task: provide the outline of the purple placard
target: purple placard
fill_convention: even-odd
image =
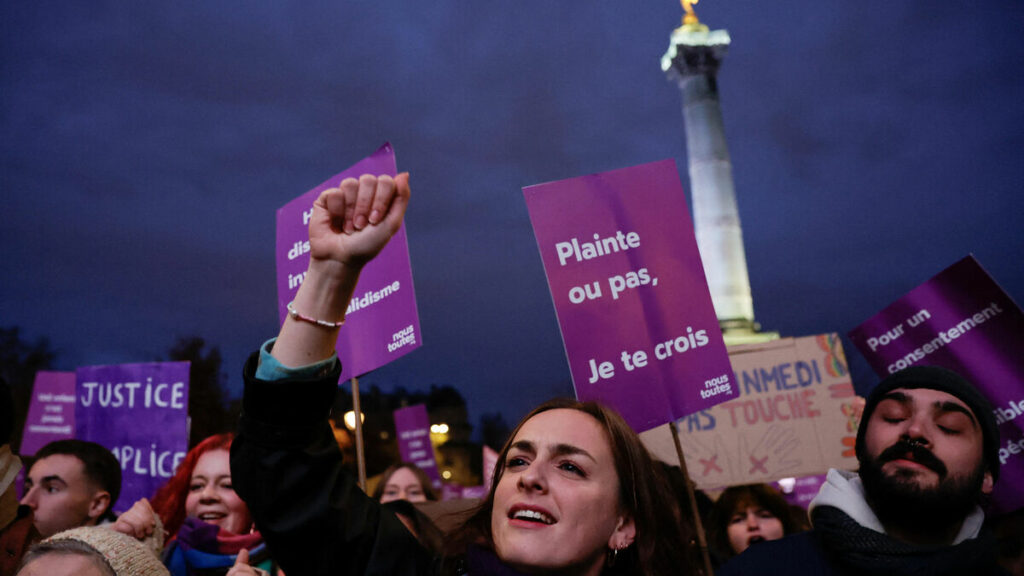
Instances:
[[[441,489],[441,500],[446,501],[450,500],[469,499],[485,499],[489,490],[486,486],[462,486],[452,483],[444,483]]]
[[[31,400],[20,450],[21,455],[32,455],[46,444],[52,441],[75,437],[75,384],[76,380],[74,372],[52,372],[40,371],[35,376]]]
[[[849,336],[880,377],[913,365],[939,365],[954,370],[971,380],[993,404],[1001,435],[999,453],[1002,469],[991,500],[997,512],[1005,512],[1024,507],[1024,352],[1024,314],[1016,303],[1005,293],[972,256],[968,256],[941,272],[850,332]]]
[[[527,187],[523,189],[559,321],[577,397],[583,400],[599,400],[614,406],[637,431],[643,431],[734,398],[737,394],[733,373],[712,304],[675,162],[667,160],[640,166]]]
[[[773,487],[780,491],[787,502],[791,505],[799,506],[806,510],[809,506],[810,502],[816,497],[820,490],[821,486],[825,483],[826,474],[792,478],[788,478],[772,483]]]
[[[401,460],[412,463],[422,469],[432,481],[435,488],[440,488],[441,483],[430,435],[429,417],[425,405],[419,404],[394,411],[394,419]]]
[[[345,324],[340,330],[336,348],[343,369],[341,381],[364,374],[388,363],[420,347],[422,341],[404,223],[385,248],[361,272],[357,291],[346,313]],[[325,189],[338,186],[343,179],[367,174],[396,176],[394,149],[386,142],[376,152],[285,205],[277,211],[277,243],[276,252],[279,316],[282,323],[287,315],[286,306],[294,297],[303,279],[309,263],[308,223],[314,202]]]
[[[120,461],[122,469],[122,490],[114,510],[125,511],[140,497],[152,498],[156,489],[169,479],[188,450],[188,434],[189,362],[150,363],[83,367],[77,369],[76,435],[80,439],[96,442],[109,448]]]

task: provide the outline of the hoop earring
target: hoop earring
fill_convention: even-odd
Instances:
[[[620,549],[616,548],[611,548],[611,554],[607,557],[607,567],[614,567],[617,560],[617,555]]]

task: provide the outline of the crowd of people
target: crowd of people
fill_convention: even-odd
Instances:
[[[5,429],[0,459],[0,576],[46,574],[409,575],[504,575],[527,574],[674,576],[705,573],[696,532],[664,467],[654,461],[637,435],[613,409],[598,403],[556,399],[539,405],[517,424],[499,456],[488,493],[454,528],[442,532],[414,503],[438,499],[426,476],[412,464],[399,464],[386,471],[373,496],[366,494],[346,468],[328,420],[341,368],[333,348],[361,270],[399,229],[410,197],[408,175],[349,178],[316,199],[309,225],[311,263],[278,336],[265,342],[246,364],[243,412],[236,433],[207,437],[190,450],[170,480],[150,500],[142,499],[116,518],[110,512],[121,490],[120,465],[104,447],[78,440],[55,441],[38,452],[27,472],[23,498],[12,506],[13,477],[21,463],[5,443],[11,432]],[[1000,477],[999,436],[991,406],[965,378],[939,367],[914,367],[885,378],[868,397],[856,439],[857,472],[833,470],[807,513],[795,511],[774,489],[763,485],[732,487],[721,493],[707,517],[707,536],[718,574],[1003,574],[998,558],[1020,556],[1020,550],[1000,551],[986,524],[982,505]]]

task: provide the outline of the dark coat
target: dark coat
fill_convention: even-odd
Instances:
[[[39,533],[35,530],[31,513],[22,513],[28,511],[23,508],[19,512],[19,517],[9,525],[0,531],[0,576],[12,576],[17,570],[25,553],[32,544],[41,539]]]
[[[336,361],[330,371],[312,378],[263,381],[254,378],[259,354],[252,355],[246,364],[243,410],[238,433],[231,446],[231,469],[234,489],[246,503],[275,560],[289,576],[315,575],[388,576],[427,576],[436,574],[515,575],[514,571],[501,563],[490,551],[473,547],[460,557],[442,559],[420,545],[393,512],[365,494],[343,466],[343,458],[328,421],[342,367]]]
[[[933,553],[922,551],[914,557],[908,556],[899,558],[901,565],[890,564],[884,567],[863,568],[852,565],[842,553],[831,549],[820,531],[812,530],[791,535],[778,540],[755,544],[726,563],[716,572],[716,576],[752,575],[763,576],[784,575],[821,576],[880,576],[941,575],[958,576],[966,573],[970,576],[1008,576],[1006,572],[996,564],[994,543],[986,531],[977,539],[958,546],[937,548]]]
[[[231,469],[234,489],[247,504],[257,527],[270,547],[272,555],[287,574],[413,576],[430,574],[433,559],[392,513],[382,512],[381,506],[362,491],[354,478],[342,469],[343,458],[328,421],[341,367],[337,362],[329,374],[306,380],[259,381],[254,377],[259,355],[253,354],[246,363],[243,408],[238,434],[231,446]]]

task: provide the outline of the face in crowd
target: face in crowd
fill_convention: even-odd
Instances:
[[[87,476],[84,463],[77,457],[65,454],[53,454],[36,461],[28,472],[24,487],[26,492],[20,503],[32,509],[35,527],[44,538],[65,530],[81,526],[96,524],[110,504],[110,493],[96,486]]]
[[[620,497],[620,483],[608,434],[596,418],[586,413],[571,409],[553,409],[536,414],[522,425],[511,442],[495,491],[491,516],[491,531],[496,553],[504,561],[514,567],[531,571],[567,571],[578,574],[598,574],[604,565],[609,549],[624,549],[633,542],[636,534],[633,518],[625,510]]]
[[[433,500],[427,495],[432,495],[430,488],[424,485],[421,478],[410,467],[402,466],[396,468],[384,482],[383,490],[378,498],[381,503],[385,503],[400,500],[404,500],[415,503]]]
[[[726,529],[729,544],[735,554],[739,554],[746,550],[750,545],[758,542],[776,540],[782,538],[785,534],[783,522],[769,510],[753,502],[740,506],[729,518]]]
[[[860,474],[873,509],[883,522],[918,527],[959,524],[976,504],[980,494],[989,494],[993,487],[993,476],[986,468],[983,452],[983,433],[977,417],[962,400],[946,392],[924,388],[898,388],[887,393],[872,412],[865,431]]]
[[[708,519],[708,543],[722,562],[743,552],[756,543],[779,539],[800,529],[793,512],[783,496],[768,484],[749,484],[729,487],[720,494]]]
[[[252,525],[252,520],[247,506],[235,492],[232,485],[230,467],[230,452],[225,449],[215,449],[202,454],[197,461],[191,477],[185,502],[185,515],[218,526],[222,529],[237,534],[247,533]]]

